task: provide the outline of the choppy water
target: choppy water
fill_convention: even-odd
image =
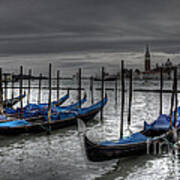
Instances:
[[[6,137],[0,136],[0,179],[6,180],[33,179],[52,179],[69,180],[114,179],[118,180],[123,179],[145,179],[149,180],[156,179],[179,179],[180,175],[179,171],[180,167],[179,157],[172,154],[158,155],[146,155],[137,157],[123,158],[119,160],[114,160],[102,163],[93,163],[88,161],[85,156],[82,144],[78,135],[76,126],[55,131],[49,136],[44,133],[36,135],[24,134],[12,137]],[[28,68],[32,68],[36,75],[40,72],[46,74],[48,69],[47,62],[52,62],[55,70],[60,68],[62,74],[71,75],[76,72],[79,67],[83,67],[83,75],[98,73],[102,63],[110,72],[119,71],[119,65],[120,59],[124,59],[127,67],[143,67],[143,53],[83,53],[81,54],[72,54],[24,56],[13,56],[1,57],[0,60],[4,71],[14,72],[18,72],[20,64],[24,65],[26,73]],[[118,92],[118,103],[115,107],[114,91],[107,91],[109,100],[104,110],[104,124],[102,128],[99,123],[99,114],[95,119],[97,120],[89,122],[87,126],[89,130],[88,137],[94,141],[101,139],[115,139],[119,138],[120,110],[120,92]],[[154,93],[143,93],[137,92],[133,94],[132,117],[132,126],[130,127],[134,132],[142,129],[144,120],[151,122],[156,119],[159,113],[159,95]],[[153,55],[154,62],[163,62],[167,57],[171,57],[176,63],[180,54],[157,53]],[[134,82],[134,88],[142,88],[146,87],[154,89],[159,87],[159,82]],[[170,95],[165,93],[163,97],[164,113],[169,113]],[[88,101],[84,106],[90,105],[89,82],[84,82],[84,86],[88,94]],[[31,94],[31,102],[37,102],[37,91],[33,90]],[[77,86],[77,82],[61,82],[63,86],[68,87],[73,86]],[[47,103],[48,92],[44,90],[42,93],[42,101]],[[72,91],[70,100],[66,104],[76,100],[77,92]],[[94,92],[96,102],[100,99],[100,92]],[[128,96],[126,96],[125,121],[127,117],[127,108]],[[106,87],[114,87],[114,82],[106,83]],[[166,87],[171,88],[170,83],[166,81]],[[66,91],[61,91],[61,95],[65,95]],[[53,99],[57,96],[54,90]],[[95,84],[96,87],[100,87],[100,84]],[[8,96],[12,96],[10,90]],[[26,103],[26,99],[24,99],[24,104]],[[126,129],[124,134],[127,134]]]
[[[178,157],[170,153],[163,155],[147,155],[136,157],[123,158],[119,160],[114,160],[101,163],[94,163],[87,161],[80,137],[78,135],[77,128],[75,126],[55,131],[48,137],[45,133],[38,134],[36,135],[24,134],[12,137],[6,137],[0,136],[0,179],[6,180],[27,179],[53,179],[72,180],[111,179],[160,179],[180,179],[179,167],[180,163]],[[116,139],[119,137],[120,107],[120,92],[118,92],[118,103],[117,107],[115,106],[114,91],[107,91],[109,100],[104,112],[104,124],[102,127],[99,123],[99,115],[97,115],[96,120],[88,123],[88,135],[92,140],[96,141],[100,139]],[[144,120],[151,122],[157,118],[159,111],[159,94],[151,93],[141,93],[137,92],[133,94],[132,117],[132,124],[131,128],[134,132],[142,128]],[[145,87],[158,88],[158,82],[152,82],[148,83],[140,82],[134,82],[134,88],[139,87]],[[169,113],[169,107],[170,95],[166,94],[164,97],[164,113]],[[90,95],[88,83],[83,84],[88,94],[88,101],[84,106],[90,105]],[[71,93],[71,99],[65,104],[67,104],[76,99],[77,92],[73,91]],[[36,102],[37,92],[34,90],[31,102]],[[47,101],[47,91],[43,91],[43,96],[42,101]],[[100,92],[95,92],[95,101],[100,100]],[[127,113],[128,97],[126,97],[125,121],[127,117]],[[114,87],[114,82],[106,83],[106,87]],[[166,81],[166,88],[170,87],[170,83]],[[53,96],[55,99],[56,93],[54,90]],[[61,91],[61,95],[65,94],[65,91]],[[27,101],[24,98],[24,103]],[[93,136],[96,132],[96,137]],[[9,97],[11,93],[9,90]],[[100,86],[97,83],[96,86]]]

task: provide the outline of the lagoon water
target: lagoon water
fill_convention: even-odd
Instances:
[[[34,135],[26,134],[10,137],[0,136],[0,179],[7,180],[32,180],[38,180],[42,179],[47,180],[53,179],[68,180],[114,179],[118,180],[123,179],[151,180],[166,179],[180,179],[180,161],[178,156],[171,153],[160,155],[147,155],[136,157],[132,157],[109,161],[102,163],[93,163],[88,161],[84,152],[82,139],[78,136],[77,126],[71,127],[55,131],[49,136],[44,133]],[[83,75],[95,74],[100,72],[100,68],[102,64],[106,67],[106,71],[113,73],[119,71],[120,60],[124,59],[127,67],[139,68],[143,69],[143,53],[137,52],[87,52],[79,53],[74,53],[29,55],[19,55],[1,56],[0,61],[3,71],[12,72],[18,72],[21,64],[25,66],[25,73],[30,67],[36,75],[40,73],[47,74],[48,68],[48,62],[51,62],[54,68],[54,74],[59,67],[61,74],[71,76],[76,73],[79,67],[83,67]],[[104,139],[119,139],[120,113],[120,93],[118,90],[118,103],[115,107],[114,91],[107,91],[109,100],[104,110],[104,122],[103,127],[99,122],[99,113],[94,120],[87,123],[88,132],[88,136],[91,140],[96,141]],[[149,93],[133,92],[132,117],[132,124],[130,128],[134,132],[142,129],[144,121],[151,122],[157,118],[159,113],[159,94],[155,93]],[[177,64],[180,54],[171,53],[157,52],[152,55],[153,63],[160,62],[164,62],[169,56]],[[147,82],[141,81],[137,81],[133,83],[133,88],[144,88],[159,89],[159,81],[153,81]],[[163,112],[169,114],[170,94],[163,94]],[[88,95],[88,101],[84,106],[90,105],[91,96],[89,90],[89,82],[82,82]],[[61,86],[66,87],[77,86],[77,81],[62,81]],[[64,104],[69,104],[77,99],[77,92],[72,91],[70,99]],[[33,89],[33,96],[31,93],[31,102],[34,103],[37,101],[37,91]],[[47,102],[48,92],[44,90],[42,93],[42,102]],[[127,118],[128,93],[126,94],[125,121]],[[96,91],[94,94],[95,101],[100,100],[100,92]],[[114,82],[106,82],[105,87],[114,87]],[[172,83],[166,80],[165,88],[171,88]],[[129,134],[126,130],[126,121],[124,129],[125,135]],[[57,93],[53,90],[53,98],[55,99]],[[100,87],[100,84],[96,82],[94,87]],[[66,91],[61,91],[61,95],[65,95]],[[11,96],[11,91],[9,90],[8,95]],[[26,103],[26,99],[24,99],[24,104]],[[39,82],[32,82],[36,84]]]

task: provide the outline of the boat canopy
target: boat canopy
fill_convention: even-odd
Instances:
[[[106,146],[111,146],[125,144],[131,144],[135,143],[144,142],[147,140],[147,137],[140,133],[135,133],[131,135],[131,136],[120,139],[119,140],[115,142],[111,141],[105,141],[100,143],[99,145]]]
[[[148,122],[144,122],[144,129],[145,131],[150,130],[154,130],[156,131],[163,130],[167,131],[169,129],[169,125],[170,117],[164,114],[163,114],[159,116],[157,120],[156,120],[151,124],[146,123]],[[176,126],[180,126],[180,115],[179,117],[180,108],[178,108],[177,119]],[[174,123],[174,113],[173,111],[172,118],[172,126]]]

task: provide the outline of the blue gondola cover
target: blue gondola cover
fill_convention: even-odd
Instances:
[[[7,117],[3,115],[0,115],[0,120],[7,120]]]
[[[13,120],[15,121],[11,121],[0,123],[0,127],[15,127],[22,126],[26,126],[30,125],[30,123],[24,120]]]
[[[113,145],[114,147],[114,145],[127,144],[131,144],[135,143],[144,142],[147,140],[147,137],[140,133],[135,133],[131,135],[131,136],[120,139],[118,139],[120,140],[115,142],[111,141],[105,141],[100,143],[100,145],[109,146]]]
[[[149,124],[146,122],[144,122],[144,130],[152,130],[157,131],[162,130],[167,131],[169,129],[169,125],[170,117],[164,114],[163,114],[159,116],[158,119],[153,122],[154,123]],[[176,126],[180,126],[180,118],[179,113],[180,111],[178,111],[177,120]],[[173,111],[172,120],[172,126],[174,123],[174,113]],[[180,110],[179,107],[178,110]]]

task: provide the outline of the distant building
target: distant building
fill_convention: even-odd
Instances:
[[[156,66],[153,70],[151,67],[151,57],[149,47],[148,45],[146,48],[144,62],[144,71],[142,72],[138,69],[135,70],[133,76],[134,74],[134,79],[140,79],[144,80],[148,79],[157,80],[160,78],[160,72],[162,67],[163,73],[163,78],[166,79],[171,79],[172,75],[170,74],[172,74],[172,70],[174,66],[173,65],[169,58],[168,60],[164,63],[166,64],[158,65],[160,64],[156,64]]]
[[[151,69],[151,65],[150,54],[148,44],[146,48],[145,59],[145,64],[144,62],[145,68],[145,72],[149,72]]]

